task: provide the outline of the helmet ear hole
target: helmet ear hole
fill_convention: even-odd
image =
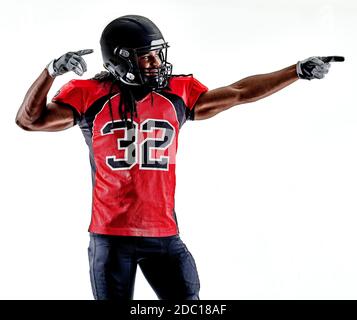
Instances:
[[[124,59],[120,57],[116,56],[116,58],[114,62],[117,65],[121,76],[124,76],[130,69],[130,62],[126,59]]]
[[[103,65],[110,72],[118,79],[122,78],[126,76],[128,72],[131,72],[132,67],[130,61],[117,56],[113,57],[115,58],[109,59],[109,61]]]

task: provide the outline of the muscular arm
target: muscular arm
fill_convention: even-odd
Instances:
[[[53,83],[54,79],[48,73],[47,69],[44,70],[28,90],[16,116],[16,124],[24,130],[33,131],[57,131],[66,129],[74,125],[74,120],[73,111],[68,108],[64,108],[54,103],[50,103],[46,104],[47,99],[47,95]]]
[[[195,119],[200,120],[207,119],[215,115],[236,105],[253,102],[268,96],[284,88],[299,79],[296,70],[296,65],[291,66],[286,68],[272,73],[250,76],[228,86],[211,90],[201,95],[195,105]]]

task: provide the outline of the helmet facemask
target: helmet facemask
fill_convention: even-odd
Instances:
[[[169,77],[171,76],[172,70],[172,64],[167,61],[167,53],[168,43],[161,39],[159,40],[154,40],[150,46],[135,48],[120,48],[119,46],[114,49],[114,61],[110,60],[107,64],[104,65],[117,79],[128,85],[135,86],[146,86],[155,90],[163,89],[167,86]],[[151,51],[159,51],[160,66],[152,68],[140,68],[138,63],[139,57],[150,52]]]

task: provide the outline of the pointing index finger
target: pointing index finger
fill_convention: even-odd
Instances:
[[[83,49],[85,50],[80,50],[76,52],[75,53],[80,56],[90,54],[94,52],[94,50],[92,49]]]
[[[324,63],[335,62],[341,62],[345,61],[345,58],[342,56],[327,56],[325,57],[321,57],[321,59]]]

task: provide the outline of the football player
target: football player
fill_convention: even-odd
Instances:
[[[144,275],[160,299],[199,299],[200,283],[194,259],[180,237],[175,211],[175,159],[179,132],[186,120],[201,120],[209,118],[236,105],[256,101],[272,94],[300,79],[321,79],[326,75],[332,61],[343,61],[344,57],[312,57],[275,72],[252,76],[221,88],[210,90],[191,75],[172,75],[172,66],[167,59],[168,44],[157,26],[147,18],[135,15],[128,15],[113,20],[103,31],[100,42],[105,71],[88,80],[73,80],[64,85],[48,104],[47,95],[56,77],[70,71],[82,76],[87,68],[83,56],[94,51],[84,50],[69,52],[50,62],[27,92],[16,118],[16,122],[21,128],[31,131],[59,131],[78,125],[81,129],[89,149],[93,185],[92,216],[89,228],[90,239],[89,250],[90,276],[94,299],[126,300],[133,298],[133,294],[136,270],[139,265]]]

